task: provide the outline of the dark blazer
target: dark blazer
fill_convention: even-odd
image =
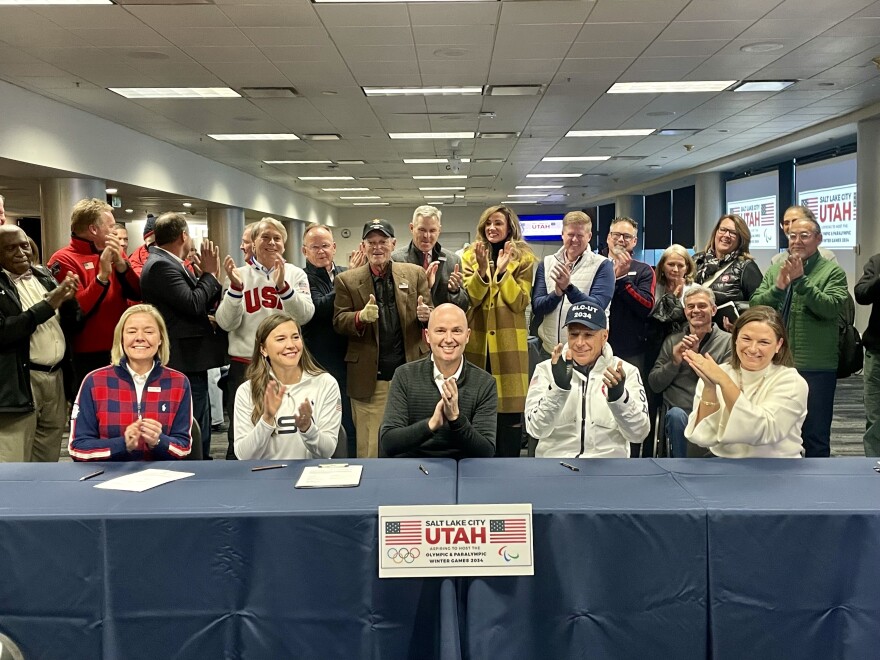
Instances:
[[[358,399],[367,399],[373,395],[377,379],[379,343],[378,330],[379,322],[364,325],[363,333],[359,333],[355,323],[355,316],[367,303],[371,294],[375,295],[370,268],[368,264],[339,274],[335,280],[335,293],[333,327],[339,333],[348,336],[349,340],[345,361],[347,365],[347,390],[350,397]],[[418,297],[422,295],[424,300],[429,306],[431,300],[425,272],[421,267],[410,264],[391,262],[396,306],[399,315],[407,363],[416,360],[428,354],[428,347],[423,338],[423,329],[417,318],[416,311]]]
[[[306,346],[321,366],[337,379],[341,386],[345,383],[346,364],[344,360],[348,345],[348,336],[337,333],[333,328],[335,289],[326,269],[316,267],[308,262],[304,269],[307,275],[312,299],[316,310],[310,321],[301,328]],[[335,265],[335,277],[348,269]]]
[[[24,311],[16,288],[4,271],[0,270],[0,375],[0,413],[29,413],[35,410],[30,381],[30,338],[38,326],[52,317],[56,311],[47,302],[43,301]],[[81,311],[75,297],[60,306],[60,321],[66,345],[63,367],[66,393],[70,399],[72,382],[70,364],[72,339],[81,324]],[[55,289],[57,284],[52,276],[41,269],[31,267],[33,275],[48,292]]]
[[[460,258],[454,253],[442,248],[439,243],[436,243],[433,250],[431,260],[439,262],[434,284],[431,291],[433,306],[438,306],[445,303],[453,303],[464,311],[468,310],[470,306],[470,298],[462,283],[462,285],[456,293],[449,292],[448,283],[456,265],[463,274]],[[423,267],[423,253],[416,248],[411,240],[408,246],[395,250],[392,254],[392,260],[401,263],[410,263]]]
[[[220,298],[222,287],[213,274],[204,273],[196,278],[169,254],[165,251],[152,246],[148,249],[150,254],[141,274],[141,288],[143,299],[157,308],[165,320],[170,340],[170,359],[167,366],[182,372],[199,372],[226,364],[227,342],[226,333],[211,323],[208,317],[213,311]]]

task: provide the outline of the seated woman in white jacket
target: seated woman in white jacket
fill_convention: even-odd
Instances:
[[[290,314],[274,313],[262,321],[257,330],[252,359],[247,371],[247,380],[236,391],[234,425],[234,449],[238,459],[291,459],[328,458],[335,452],[341,420],[341,397],[337,381],[318,366],[304,345],[299,326]]]
[[[731,361],[719,366],[710,356],[688,351],[684,352],[684,359],[700,377],[695,394],[694,404],[685,435],[692,443],[709,448],[715,456],[733,458],[773,457],[778,458],[800,458],[802,454],[801,428],[807,413],[808,384],[792,366],[792,359],[782,318],[776,310],[765,306],[755,306],[743,313],[733,327]]]
[[[566,317],[568,340],[567,345],[557,344],[550,359],[538,364],[527,394],[525,413],[527,432],[538,440],[535,457],[584,458],[629,458],[630,443],[642,443],[650,428],[645,391],[638,370],[632,365],[613,356],[612,348],[607,342],[607,315],[597,300],[589,299],[571,306]]]

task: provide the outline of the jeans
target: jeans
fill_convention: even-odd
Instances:
[[[866,349],[863,375],[864,381],[864,400],[866,419],[866,432],[864,436],[865,456],[880,456],[880,355]]]
[[[807,407],[807,415],[802,428],[802,437],[806,457],[830,457],[830,432],[833,413],[834,396],[836,389],[837,380],[835,371],[827,370],[804,370],[798,369],[799,374],[807,381],[809,388]]]
[[[688,453],[687,449],[688,443],[684,433],[688,423],[688,414],[682,409],[678,407],[673,407],[666,411],[665,424],[665,431],[672,458],[686,458]]]

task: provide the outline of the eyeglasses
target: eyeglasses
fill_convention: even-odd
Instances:
[[[636,235],[619,232],[609,232],[609,237],[614,240],[623,240],[627,242],[634,240],[636,237]]]
[[[737,236],[737,232],[735,228],[730,228],[720,227],[717,231],[718,234],[724,234],[735,237]]]
[[[788,234],[788,238],[791,243],[799,239],[803,241],[809,240],[816,232],[798,232]]]
[[[306,250],[313,251],[321,251],[321,250],[325,251],[329,250],[333,245],[325,242],[324,244],[307,246]]]

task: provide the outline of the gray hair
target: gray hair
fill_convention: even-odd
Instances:
[[[685,289],[683,296],[683,304],[686,304],[687,299],[695,295],[700,294],[707,296],[713,306],[716,306],[716,300],[714,292],[712,289],[701,284],[693,284]]]
[[[413,213],[412,219],[412,223],[415,224],[419,216],[427,218],[430,217],[436,217],[439,223],[441,222],[442,212],[434,206],[430,205],[422,205],[417,207]]]

